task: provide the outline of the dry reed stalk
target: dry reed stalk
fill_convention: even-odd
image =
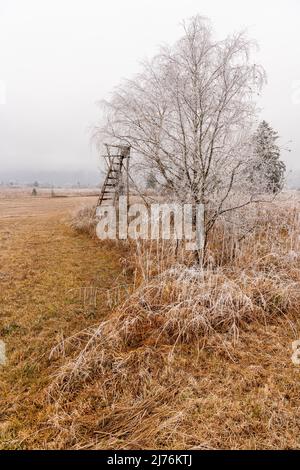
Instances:
[[[241,329],[245,331],[252,322],[267,324],[279,318],[288,325],[291,321],[288,315],[298,310],[300,303],[299,229],[297,215],[294,209],[279,208],[276,212],[267,210],[257,213],[257,224],[247,237],[240,240],[236,231],[224,231],[224,227],[216,227],[210,238],[211,261],[206,270],[192,264],[192,259],[183,249],[170,243],[138,242],[130,263],[135,267],[133,291],[99,327],[81,333],[61,342],[53,351],[51,357],[65,356],[64,362],[53,379],[50,396],[57,404],[57,414],[51,419],[64,443],[71,435],[74,448],[138,448],[152,442],[159,447],[160,436],[164,436],[166,448],[172,448],[175,442],[182,442],[187,447],[197,441],[186,435],[184,429],[195,400],[184,399],[181,403],[180,393],[187,398],[197,383],[195,372],[181,363],[186,354],[182,351],[189,351],[192,363],[210,338],[224,344],[230,357],[232,345],[237,343]],[[96,423],[90,422],[93,411],[91,399],[96,393],[97,399]],[[70,402],[76,403],[76,416],[66,414]],[[213,443],[205,441],[202,446],[209,449]],[[215,350],[215,354],[223,347],[221,343]],[[86,435],[86,428],[95,430]]]

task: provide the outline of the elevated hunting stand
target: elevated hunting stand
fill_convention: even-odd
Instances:
[[[129,206],[129,168],[130,146],[112,145],[105,144],[107,151],[106,155],[103,155],[107,168],[107,172],[97,203],[96,209],[101,206],[113,206],[117,207],[120,195],[127,197],[127,206]],[[111,151],[115,152],[112,155]]]

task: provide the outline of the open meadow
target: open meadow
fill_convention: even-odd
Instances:
[[[71,213],[81,205],[92,204],[96,199],[92,197],[64,197],[60,198],[40,197],[30,197],[26,192],[9,190],[0,195],[0,339],[5,342],[7,354],[8,365],[0,368],[0,448],[22,448],[28,446],[27,439],[34,446],[36,441],[34,436],[38,429],[44,428],[47,420],[47,408],[43,411],[44,390],[49,382],[53,367],[48,360],[49,352],[58,339],[98,322],[108,313],[103,306],[97,311],[91,307],[87,312],[83,302],[84,288],[95,285],[104,289],[111,288],[121,272],[118,252],[101,248],[95,241],[84,236],[76,236],[66,223]]]
[[[7,360],[0,368],[0,449],[148,449],[275,449],[300,448],[300,430],[299,367],[292,360],[292,342],[300,338],[300,276],[298,212],[300,199],[297,193],[285,193],[264,219],[260,213],[258,231],[240,246],[234,262],[225,255],[205,272],[199,273],[187,262],[183,253],[175,260],[171,247],[134,246],[101,241],[69,224],[72,216],[80,207],[93,206],[95,197],[31,197],[21,194],[0,195],[0,339],[5,343]]]

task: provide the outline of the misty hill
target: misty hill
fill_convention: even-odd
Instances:
[[[99,185],[103,178],[99,169],[94,172],[91,170],[63,171],[29,171],[15,170],[13,171],[1,172],[0,177],[0,184],[6,185],[10,184],[23,186],[24,185],[33,185],[34,182],[38,182],[40,186],[44,186],[49,187],[53,186],[68,187],[76,186],[87,187],[94,187]]]
[[[103,180],[103,175],[98,168],[94,171],[90,170],[62,171],[40,171],[18,170],[1,172],[0,177],[0,184],[8,185],[10,184],[22,186],[24,185],[28,185],[32,186],[34,182],[38,182],[40,186],[49,187],[53,186],[60,187],[92,187],[99,186]],[[286,187],[290,189],[300,189],[300,170],[289,171],[286,178]]]

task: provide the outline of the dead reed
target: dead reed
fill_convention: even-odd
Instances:
[[[51,353],[51,359],[63,357],[63,362],[53,380],[49,394],[51,402],[55,401],[56,411],[50,421],[62,443],[62,447],[69,446],[77,448],[141,448],[152,447],[171,448],[177,445],[201,448],[221,447],[213,438],[201,440],[192,424],[199,401],[194,392],[198,387],[199,373],[196,364],[203,351],[214,344],[213,353],[216,357],[224,351],[232,360],[241,333],[247,332],[251,324],[264,325],[272,324],[279,319],[286,322],[287,327],[293,329],[293,318],[300,306],[299,229],[297,209],[278,205],[275,210],[269,207],[255,211],[256,223],[246,236],[240,236],[240,231],[224,229],[225,223],[217,226],[211,235],[208,248],[210,263],[205,269],[193,264],[193,257],[171,243],[145,242],[132,243],[129,264],[134,271],[131,293],[114,310],[109,318],[94,329],[81,332],[57,345]],[[236,447],[224,438],[224,447]],[[218,389],[218,379],[211,385]],[[187,431],[189,426],[193,429],[188,436]],[[90,224],[89,215],[84,223]]]

